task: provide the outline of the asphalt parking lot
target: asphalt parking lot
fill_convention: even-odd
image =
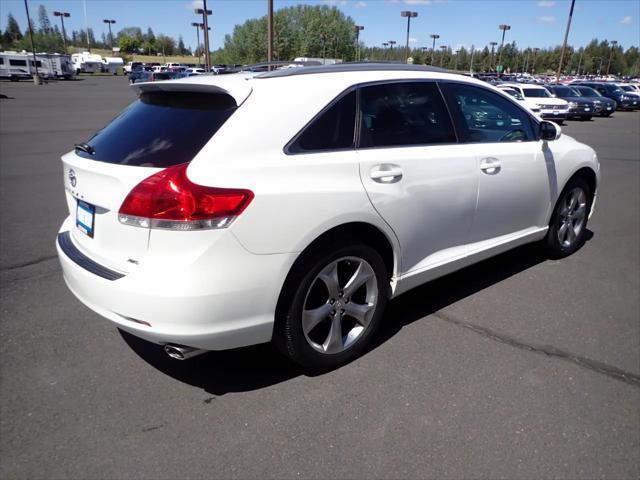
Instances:
[[[0,478],[295,478],[640,478],[640,112],[618,112],[611,118],[567,122],[562,131],[596,148],[604,171],[595,215],[590,222],[591,238],[575,256],[559,261],[545,260],[529,245],[425,285],[392,301],[377,347],[355,362],[325,375],[309,376],[266,346],[210,353],[183,363],[168,359],[155,347],[120,333],[74,298],[63,283],[54,248],[56,232],[66,213],[59,156],[87,138],[135,98],[123,77],[85,77],[80,81],[58,82],[38,87],[30,83],[0,83],[0,135]]]

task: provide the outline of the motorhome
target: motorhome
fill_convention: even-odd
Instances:
[[[120,57],[102,57],[102,72],[112,73],[114,75],[118,75],[118,69],[124,67],[124,60]]]
[[[89,53],[91,52],[84,51],[84,52],[72,54],[72,60],[73,66],[77,74],[82,73],[92,73],[101,72],[103,63],[102,58],[100,55]]]
[[[63,65],[67,64],[68,69],[68,56],[54,54],[38,53],[34,62],[33,54],[24,52],[5,51],[0,53],[0,77],[14,81],[31,78],[37,72],[43,78],[65,77],[65,72],[72,75],[72,70],[64,70]]]
[[[39,61],[40,60],[44,70],[49,72],[51,77],[59,78],[70,79],[76,74],[70,55],[66,55],[56,53],[52,54],[48,53],[39,53],[35,55]]]

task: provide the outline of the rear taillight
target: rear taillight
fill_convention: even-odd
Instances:
[[[222,228],[227,227],[250,203],[254,196],[251,190],[208,187],[195,184],[186,177],[187,163],[165,169],[152,175],[141,182],[128,194],[120,208],[118,218],[121,223],[146,228],[159,228],[177,230],[192,230]]]

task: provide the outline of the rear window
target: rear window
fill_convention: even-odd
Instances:
[[[77,149],[76,153],[80,156],[103,162],[124,165],[162,168],[188,162],[192,159],[238,107],[231,96],[223,94],[184,92],[148,92],[142,94],[137,101],[132,104],[87,142],[94,151],[90,154]]]

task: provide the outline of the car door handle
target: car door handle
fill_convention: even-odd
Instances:
[[[480,162],[480,168],[483,173],[490,175],[495,175],[501,171],[501,162],[496,158],[492,157],[483,158]]]
[[[402,179],[403,174],[403,170],[397,165],[389,164],[383,164],[372,167],[370,172],[370,176],[375,182],[382,183],[395,183]]]

